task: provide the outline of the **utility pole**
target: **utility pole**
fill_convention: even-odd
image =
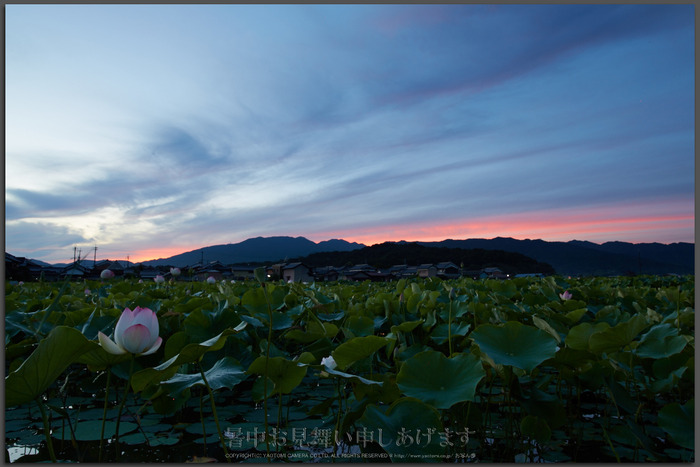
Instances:
[[[96,253],[98,248],[95,244],[94,249],[94,254],[93,265],[93,269],[97,268],[96,267]]]
[[[77,248],[78,247],[74,246],[74,250],[73,263],[77,262],[76,261],[76,256]]]

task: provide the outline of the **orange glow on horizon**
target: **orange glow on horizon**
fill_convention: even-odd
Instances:
[[[668,215],[620,217],[618,209],[614,212],[596,211],[586,213],[558,214],[548,211],[523,214],[479,217],[466,221],[417,225],[413,224],[400,224],[363,229],[350,229],[343,232],[323,232],[331,238],[342,238],[350,242],[355,242],[371,245],[391,241],[441,241],[447,239],[458,239],[508,237],[519,239],[539,239],[547,241],[561,241],[580,240],[601,243],[608,241],[624,241],[633,243],[660,242],[659,238],[664,230],[676,230],[685,229],[694,237],[694,217],[687,215]],[[692,238],[675,241],[694,242]]]
[[[131,262],[136,263],[163,258],[167,258],[200,248],[195,246],[185,246],[183,247],[150,248],[137,251],[129,254],[129,259]]]
[[[349,242],[358,242],[369,246],[389,241],[415,241],[436,242],[448,239],[465,239],[507,237],[518,239],[539,239],[547,241],[563,241],[579,240],[600,243],[611,241],[619,241],[635,243],[651,243],[694,242],[694,216],[681,210],[667,209],[661,205],[655,207],[639,205],[619,206],[595,209],[534,211],[526,213],[485,216],[452,222],[412,223],[349,228],[337,231],[318,231],[311,234],[287,234],[291,236],[303,236],[316,242],[332,239],[343,239]],[[135,263],[169,257],[197,249],[202,245],[190,245],[159,248],[150,248],[128,253],[131,261]]]

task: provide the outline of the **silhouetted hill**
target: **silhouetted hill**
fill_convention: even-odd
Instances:
[[[458,264],[464,261],[465,267],[478,269],[477,265],[484,264],[501,267],[494,263],[519,265],[518,270],[522,272],[541,272],[527,268],[535,265],[515,256],[505,257],[502,252],[517,253],[537,262],[552,266],[556,273],[564,275],[608,275],[677,273],[682,274],[695,274],[695,245],[691,243],[679,243],[667,244],[653,243],[635,244],[623,242],[608,242],[600,244],[585,241],[551,242],[540,240],[519,240],[508,238],[454,240],[450,239],[437,242],[389,242],[371,247],[336,239],[315,243],[303,237],[292,237],[280,236],[251,238],[240,243],[205,247],[168,258],[143,262],[147,265],[169,265],[181,267],[217,260],[225,264],[266,262],[303,259],[312,266],[342,265],[349,263],[366,263],[381,267],[407,263],[412,265],[450,261]],[[469,253],[444,251],[427,253],[414,247],[402,250],[395,250],[388,245],[418,245],[435,249],[482,250]],[[333,251],[353,253],[348,255],[319,255]]]
[[[275,236],[277,237],[259,237],[248,239],[239,243],[210,246],[194,250],[167,258],[147,261],[143,261],[143,265],[168,265],[182,267],[203,262],[219,261],[224,264],[270,261],[298,256],[304,256],[316,252],[332,250],[344,251],[361,248],[365,245],[335,239],[316,243],[303,237]]]
[[[492,239],[445,240],[440,242],[418,242],[422,245],[456,248],[471,248],[496,249],[520,253],[552,265],[558,274],[567,275],[609,275],[642,274],[663,274],[667,273],[694,274],[695,258],[694,243],[675,243],[671,244],[649,243],[635,244],[623,242],[608,242],[601,244],[576,240],[568,242],[548,242],[541,240],[518,240],[511,238],[498,237]]]
[[[539,272],[549,274],[554,273],[552,266],[538,261],[519,253],[496,250],[451,248],[421,245],[417,242],[387,242],[352,251],[342,252],[329,252],[315,253],[305,257],[294,259],[312,267],[325,266],[338,266],[361,264],[368,264],[378,268],[388,268],[394,265],[405,264],[417,266],[425,263],[436,264],[442,262],[451,262],[468,270],[477,270],[487,267],[499,267],[503,272],[512,274]]]

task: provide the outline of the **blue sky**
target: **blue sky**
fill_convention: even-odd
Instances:
[[[87,251],[97,244],[99,258],[143,260],[164,257],[208,245],[239,242],[250,237],[280,235],[303,236],[315,241],[339,238],[371,244],[385,241],[509,237],[567,241],[694,242],[694,59],[694,5],[6,5],[6,252],[57,263],[72,259],[74,245]]]

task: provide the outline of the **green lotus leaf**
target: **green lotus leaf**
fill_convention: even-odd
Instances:
[[[663,323],[653,327],[640,339],[640,343],[634,352],[639,356],[643,358],[651,358],[658,359],[667,357],[681,352],[687,344],[687,340],[683,337],[678,335],[677,328],[668,323]]]
[[[285,288],[276,287],[269,283],[266,290],[260,287],[252,288],[245,292],[241,298],[241,305],[253,315],[259,314],[266,316],[270,310],[277,310],[285,305],[284,299],[287,294]]]
[[[93,441],[100,440],[101,429],[102,425],[102,420],[88,420],[84,421],[79,421],[74,428],[75,439],[79,441]],[[108,439],[116,434],[116,421],[107,420],[104,424],[104,439]],[[119,432],[120,436],[124,434],[132,432],[139,427],[136,423],[121,421],[119,428]],[[71,433],[69,428],[66,424],[65,428],[60,428],[54,431],[53,436],[59,439],[71,439]]]
[[[451,323],[451,334],[448,334],[448,323],[442,323],[435,327],[429,337],[439,345],[447,342],[450,337],[453,339],[465,336],[468,332],[470,328],[470,324],[464,323],[461,324]]]
[[[477,385],[485,375],[481,360],[472,354],[462,353],[449,359],[440,352],[432,350],[426,350],[405,361],[397,377],[397,383],[402,392],[408,396],[416,398],[439,409],[447,409],[456,403],[464,401],[473,401]]]
[[[349,317],[345,323],[345,327],[352,335],[352,337],[360,337],[372,335],[374,334],[374,323],[373,319],[363,316],[359,316],[355,315]]]
[[[410,332],[414,329],[422,324],[425,320],[418,320],[414,321],[405,321],[398,325],[391,326],[391,333],[396,334],[399,332]]]
[[[245,371],[238,361],[232,358],[227,356],[218,361],[208,370],[204,373],[207,381],[213,391],[224,387],[231,389],[238,384],[247,378]],[[204,380],[199,372],[194,374],[178,374],[160,384],[171,394],[178,394],[188,388],[191,388],[196,385],[205,385]]]
[[[80,363],[86,364],[91,371],[100,371],[125,361],[129,359],[131,355],[127,354],[117,355],[109,353],[99,346],[81,355],[76,361]]]
[[[590,337],[595,333],[609,329],[610,325],[606,322],[596,323],[597,324],[587,323],[582,323],[570,329],[566,337],[565,342],[569,348],[577,350],[590,350],[589,343]]]
[[[355,362],[369,356],[390,342],[388,338],[376,336],[366,336],[362,337],[355,337],[339,345],[332,353],[332,355],[340,370],[345,369]]]
[[[274,357],[269,359],[266,367],[266,357],[262,356],[252,362],[247,371],[250,374],[266,375],[274,384],[273,391],[269,394],[288,394],[300,384],[307,372],[307,366],[281,357]]]
[[[585,308],[580,308],[569,312],[565,315],[567,319],[571,324],[575,324],[576,323],[587,313],[588,309],[584,307]]]
[[[290,330],[285,334],[285,338],[302,343],[310,343],[323,338],[328,338],[332,339],[338,332],[338,327],[331,323],[322,323],[315,321],[309,321],[307,325],[306,331],[295,329]]]
[[[514,321],[508,321],[504,325],[498,326],[490,324],[482,324],[472,332],[471,337],[481,350],[497,364],[508,365],[530,372],[542,362],[554,356],[557,350],[557,341],[545,331]]]
[[[37,347],[22,364],[19,368],[8,375],[5,379],[5,406],[9,407],[32,401],[46,390],[70,364],[76,362],[80,356],[98,347],[97,343],[90,341],[78,330],[70,327],[62,326],[57,326],[50,332],[46,338],[42,339]]]
[[[621,349],[630,343],[648,324],[645,317],[641,314],[637,314],[628,320],[603,331],[597,332],[591,335],[589,341],[590,350],[596,353],[609,353]]]
[[[658,425],[668,433],[677,444],[685,448],[694,450],[694,437],[695,433],[694,426],[694,399],[690,399],[684,406],[676,402],[666,405],[659,411],[658,418]]]
[[[165,362],[153,368],[146,368],[134,373],[132,377],[132,387],[135,392],[140,392],[150,384],[158,382],[171,377],[176,373],[180,365],[187,363],[192,363],[198,361],[207,352],[220,350],[225,344],[227,337],[240,331],[246,326],[245,322],[233,329],[227,329],[218,335],[201,343],[192,343],[187,345],[176,355]]]
[[[361,427],[355,432],[361,449],[370,442],[378,443],[391,457],[394,462],[430,462],[443,461],[441,457],[446,450],[440,444],[443,430],[439,412],[433,407],[421,401],[411,398],[403,398],[396,401],[384,411],[373,404],[369,405],[357,423]]]
[[[535,315],[532,316],[534,326],[546,332],[556,339],[557,343],[561,343],[561,337],[557,331],[545,320]]]

